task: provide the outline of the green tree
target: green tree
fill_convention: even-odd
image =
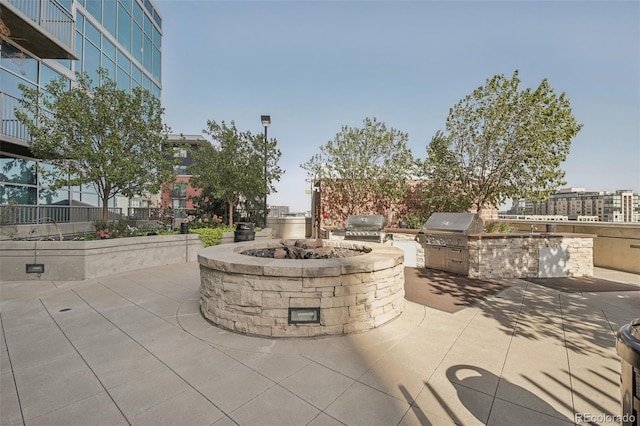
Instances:
[[[456,173],[456,157],[451,148],[451,138],[438,131],[427,147],[427,156],[422,166],[423,173],[428,181],[421,188],[422,201],[421,205],[422,213],[428,217],[435,212],[466,212],[471,206],[471,201],[461,188]]]
[[[220,198],[225,200],[228,206],[228,225],[233,226],[233,212],[238,203],[251,199],[261,198],[275,190],[274,182],[278,181],[283,173],[278,164],[281,153],[277,146],[277,140],[272,138],[265,142],[263,135],[239,131],[233,121],[228,125],[223,121],[219,124],[214,121],[209,120],[207,124],[208,128],[202,131],[212,137],[214,144],[202,146],[188,172],[193,176],[191,182],[192,186],[202,188],[201,199],[214,198]],[[264,172],[265,154],[267,163],[267,174],[266,185]]]
[[[340,210],[345,214],[360,214],[363,209],[380,209],[402,201],[408,189],[407,179],[414,169],[413,155],[407,145],[408,135],[393,128],[387,129],[386,125],[375,118],[364,118],[362,128],[343,126],[335,138],[320,148],[320,152],[300,166],[307,171],[309,179],[315,181],[322,180],[330,189],[331,208]]]
[[[34,155],[55,166],[41,169],[53,190],[68,186],[92,184],[102,201],[103,220],[108,220],[108,201],[119,194],[129,197],[159,190],[162,183],[172,178],[172,162],[164,152],[168,129],[162,123],[163,109],[158,99],[145,89],[136,88],[130,93],[117,89],[115,82],[109,79],[105,70],[100,70],[101,84],[96,87],[86,73],[78,74],[75,84],[69,90],[69,81],[64,77],[49,82],[42,91],[21,85],[22,97],[16,116],[27,127],[31,137],[30,149]]]
[[[551,191],[564,184],[564,171],[559,167],[568,155],[571,141],[581,128],[572,114],[570,102],[564,93],[558,96],[545,78],[535,90],[519,90],[520,79],[516,70],[511,79],[499,74],[488,80],[484,86],[479,87],[451,108],[445,125],[451,140],[450,154],[455,157],[455,167],[451,177],[470,200],[479,213],[489,205],[498,205],[508,198],[527,198],[535,201],[546,199]]]

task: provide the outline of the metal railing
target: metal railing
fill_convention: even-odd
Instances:
[[[73,42],[74,22],[72,14],[56,0],[8,0],[8,2],[14,6],[30,19],[39,25],[49,33],[70,48],[73,47],[72,40]]]
[[[146,207],[139,207],[137,208],[128,208],[127,213],[128,219],[133,220],[158,220],[163,219],[162,214],[162,208]]]
[[[16,118],[15,111],[19,106],[19,99],[6,93],[0,92],[1,100],[1,111],[2,125],[1,130],[2,134],[8,136],[21,140],[30,141],[30,135],[27,127]]]
[[[54,221],[58,223],[81,222],[92,222],[98,220],[102,220],[103,216],[102,207],[74,206],[27,205],[10,205],[0,205],[0,225],[17,225],[39,223],[46,218]],[[109,208],[108,220],[123,220],[123,216],[121,208]]]

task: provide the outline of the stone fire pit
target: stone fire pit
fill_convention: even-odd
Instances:
[[[294,241],[267,240],[263,241],[219,245],[202,250],[198,257],[201,273],[201,311],[206,318],[223,328],[246,334],[273,337],[300,337],[345,334],[368,330],[380,326],[401,314],[404,306],[404,270],[402,250],[382,244],[335,240],[302,240]],[[301,253],[311,250],[313,258],[272,258],[283,254],[279,250]],[[330,252],[340,257],[323,258]]]

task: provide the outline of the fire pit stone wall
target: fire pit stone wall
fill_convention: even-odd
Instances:
[[[207,319],[224,328],[244,334],[272,337],[306,337],[355,333],[375,328],[393,319],[402,313],[404,306],[404,270],[402,250],[383,244],[346,241],[324,241],[325,245],[354,249],[360,248],[364,245],[371,248],[371,252],[350,257],[334,259],[277,259],[256,257],[240,254],[244,250],[279,246],[279,240],[260,242],[252,242],[215,246],[202,250],[198,255],[201,272],[201,312]],[[319,321],[315,323],[289,323],[290,308],[302,308],[319,309]]]

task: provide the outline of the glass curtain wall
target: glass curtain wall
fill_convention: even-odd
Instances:
[[[12,114],[22,94],[17,85],[22,84],[35,88],[42,88],[52,79],[63,75],[70,79],[70,85],[75,72],[87,72],[95,84],[99,83],[97,71],[100,66],[108,70],[110,78],[114,80],[119,88],[128,91],[135,87],[144,87],[157,97],[161,98],[161,55],[162,21],[158,12],[149,0],[59,0],[60,4],[74,15],[76,24],[75,51],[79,59],[75,61],[38,58],[20,48],[19,41],[2,41],[0,54],[0,90],[2,97],[2,143],[0,147],[0,204],[14,202],[18,204],[79,205],[101,206],[101,201],[91,185],[79,187],[65,188],[55,191],[50,190],[44,177],[39,171],[51,166],[31,157],[25,146],[29,136]]]

